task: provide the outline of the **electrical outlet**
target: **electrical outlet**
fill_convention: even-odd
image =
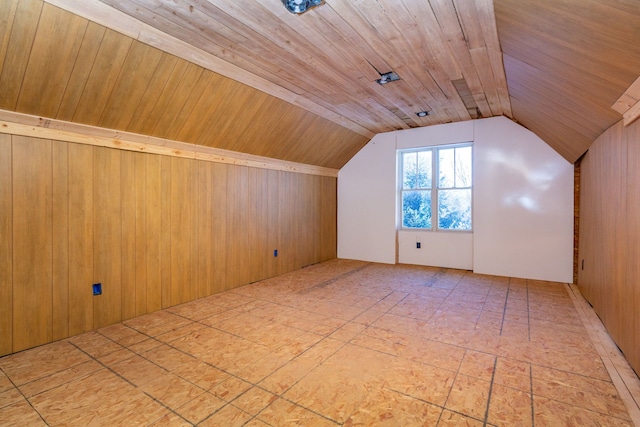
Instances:
[[[93,295],[96,296],[101,295],[102,293],[102,285],[101,283],[97,283],[92,285]]]
[[[274,257],[278,257],[278,250],[276,249],[274,249],[273,255]]]
[[[416,248],[419,249],[421,248],[421,242],[416,242]]]

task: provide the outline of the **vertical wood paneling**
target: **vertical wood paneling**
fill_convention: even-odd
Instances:
[[[53,201],[52,212],[52,285],[53,289],[52,298],[52,340],[58,340],[69,336],[69,210],[68,160],[68,143],[57,141],[52,141],[52,164],[53,168],[52,185],[52,197]]]
[[[213,247],[212,242],[213,212],[214,208],[213,199],[212,182],[213,178],[212,163],[199,161],[197,162],[198,172],[198,201],[197,222],[198,226],[196,234],[198,247],[197,256],[198,273],[197,278],[197,298],[213,294]]]
[[[147,313],[147,246],[148,239],[146,221],[146,178],[147,174],[146,167],[146,154],[138,153],[133,153],[135,170],[134,180],[131,184],[135,189],[135,258],[135,315],[139,316]]]
[[[12,277],[13,261],[12,206],[12,157],[11,136],[6,134],[0,134],[0,356],[7,354],[12,352],[13,332],[12,320],[13,298],[13,281]]]
[[[13,136],[13,283],[13,351],[18,351],[52,341],[52,162],[51,141]]]
[[[640,175],[637,171],[637,165],[640,158],[637,147],[640,142],[640,132],[637,125],[625,129],[620,121],[596,140],[582,160],[580,168],[580,213],[578,286],[603,322],[609,333],[625,355],[636,372],[640,372],[640,349],[637,336],[640,332],[640,285],[640,273],[638,266],[640,230],[637,224],[640,211]]]
[[[228,255],[227,246],[228,231],[227,222],[227,207],[228,203],[227,196],[227,171],[233,167],[225,164],[214,163],[213,167],[212,196],[215,207],[213,211],[213,220],[212,229],[213,233],[212,242],[213,254],[214,292],[220,292],[226,289],[227,277],[227,259]]]
[[[0,75],[0,108],[11,110],[15,109],[20,91],[22,86],[23,77],[26,70],[31,49],[37,28],[43,4],[42,0],[19,0],[15,13],[15,18],[11,23],[11,27],[6,27],[11,30],[9,38],[6,34],[2,35],[7,42],[11,41],[4,53],[4,59],[2,71]]]
[[[273,277],[279,273],[278,258],[273,257],[272,251],[280,246],[281,228],[279,207],[280,197],[280,175],[284,172],[268,170],[268,186],[267,207],[268,217],[267,238],[268,244],[267,248],[268,254],[268,264],[267,277]]]
[[[187,159],[171,158],[171,229],[171,289],[170,296],[172,305],[180,304],[189,301],[193,293],[195,278],[192,273],[192,257],[197,256],[192,250],[192,241],[194,237],[192,231],[192,211],[195,207],[193,196],[194,190],[191,186],[194,162]]]
[[[0,303],[1,352],[8,353],[77,334],[285,272],[317,261],[321,253],[335,253],[335,248],[314,248],[321,240],[321,230],[335,230],[335,212],[325,212],[325,203],[335,211],[335,178],[329,178],[330,193],[325,195],[324,178],[292,173],[215,163],[32,138],[1,135],[0,141],[0,236],[10,236],[1,242]],[[101,282],[104,294],[93,297],[91,284]],[[278,258],[273,257],[273,249],[279,250]],[[323,224],[325,215],[330,218],[329,224]]]
[[[318,243],[320,252],[319,257],[317,261],[326,261],[337,257],[337,179],[330,177],[321,177],[323,184],[320,199],[322,210],[320,222],[321,232],[321,237]]]
[[[147,300],[147,312],[152,312],[161,309],[162,305],[162,277],[161,256],[162,212],[162,188],[161,165],[161,156],[145,155],[146,167],[146,173],[145,182],[146,190],[145,194],[146,210],[145,208],[147,237],[146,246]]]
[[[92,287],[94,276],[94,202],[93,198],[94,186],[93,147],[79,144],[68,144],[69,166],[69,267],[69,335],[76,335],[93,329],[93,304]]]
[[[621,316],[620,321],[624,332],[621,338],[620,346],[636,372],[640,374],[640,262],[640,220],[640,174],[640,129],[640,121],[636,121],[626,129],[627,159],[627,196],[626,255],[628,260],[627,264],[626,279],[621,295],[622,306],[620,310]]]
[[[129,152],[121,151],[121,211],[122,231],[121,262],[121,285],[122,299],[121,303],[123,320],[131,319],[136,316],[136,198],[136,181],[134,152]]]
[[[119,75],[123,63],[132,44],[133,40],[114,31],[107,30],[101,40],[100,46],[83,91],[73,117],[73,121],[93,125],[98,125],[104,109]]]
[[[102,283],[102,295],[94,297],[94,328],[98,328],[118,322],[122,319],[122,264],[121,259],[122,251],[121,156],[121,151],[99,147],[94,147],[94,271],[94,281]]]
[[[161,301],[162,309],[171,306],[171,279],[172,275],[171,248],[171,203],[172,171],[172,158],[162,156],[160,160],[161,188],[160,201],[161,207],[160,211],[161,221],[160,247],[161,285]]]
[[[54,117],[58,111],[68,81],[73,69],[87,27],[88,21],[49,4],[45,3],[43,7],[37,32],[30,53],[29,63],[22,84],[22,88],[17,104],[17,111],[36,111],[44,117]],[[50,67],[51,63],[58,63],[60,66]]]

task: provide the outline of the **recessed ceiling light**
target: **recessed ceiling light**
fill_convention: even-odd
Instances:
[[[425,117],[429,115],[429,112],[427,111],[421,111],[416,113],[416,115],[419,117]]]
[[[324,0],[282,0],[282,2],[285,7],[289,12],[297,14],[301,14],[312,8],[324,3]]]
[[[380,84],[383,85],[390,82],[400,80],[400,77],[396,73],[391,71],[383,74],[380,74],[381,78],[375,81]]]

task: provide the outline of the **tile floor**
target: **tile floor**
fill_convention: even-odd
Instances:
[[[249,426],[323,425],[368,426],[374,425],[403,426],[632,426],[638,410],[626,404],[610,375],[598,343],[593,340],[575,289],[563,284],[477,275],[465,271],[409,266],[391,266],[341,260],[334,260],[51,344],[0,358],[0,425]]]

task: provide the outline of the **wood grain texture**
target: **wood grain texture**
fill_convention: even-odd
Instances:
[[[14,137],[12,146],[13,239],[13,351],[18,351],[52,341],[52,160],[51,141],[18,137]]]
[[[640,349],[637,338],[640,327],[640,318],[637,314],[640,291],[639,283],[640,273],[637,266],[639,229],[637,224],[638,206],[638,190],[640,186],[640,177],[637,172],[638,151],[636,147],[640,141],[640,127],[636,124],[626,128],[621,120],[596,140],[581,162],[580,228],[578,286],[595,310],[611,336],[635,370],[640,371]]]
[[[13,267],[13,239],[12,226],[13,220],[12,197],[12,147],[10,135],[2,134],[0,138],[0,355],[5,355],[11,353],[13,348]]]
[[[335,255],[336,178],[186,159],[0,133],[0,209],[0,232],[10,236],[2,241],[3,269],[0,275],[0,303],[3,308],[0,327],[9,330],[0,341],[5,354],[92,330],[151,312],[290,271]],[[102,295],[92,296],[93,283],[102,283]]]
[[[52,339],[57,340],[69,337],[69,228],[69,179],[68,143],[57,141],[52,141]]]
[[[93,247],[94,261],[94,283],[102,283],[102,294],[93,298],[94,312],[94,328],[98,328],[118,322],[122,319],[122,240],[121,158],[122,151],[98,147],[93,147],[93,169],[94,177],[93,181],[94,217],[94,243]]]
[[[93,330],[94,326],[94,306],[91,286],[94,282],[94,164],[93,147],[79,144],[68,144],[69,170],[69,262],[69,332],[70,336]]]

